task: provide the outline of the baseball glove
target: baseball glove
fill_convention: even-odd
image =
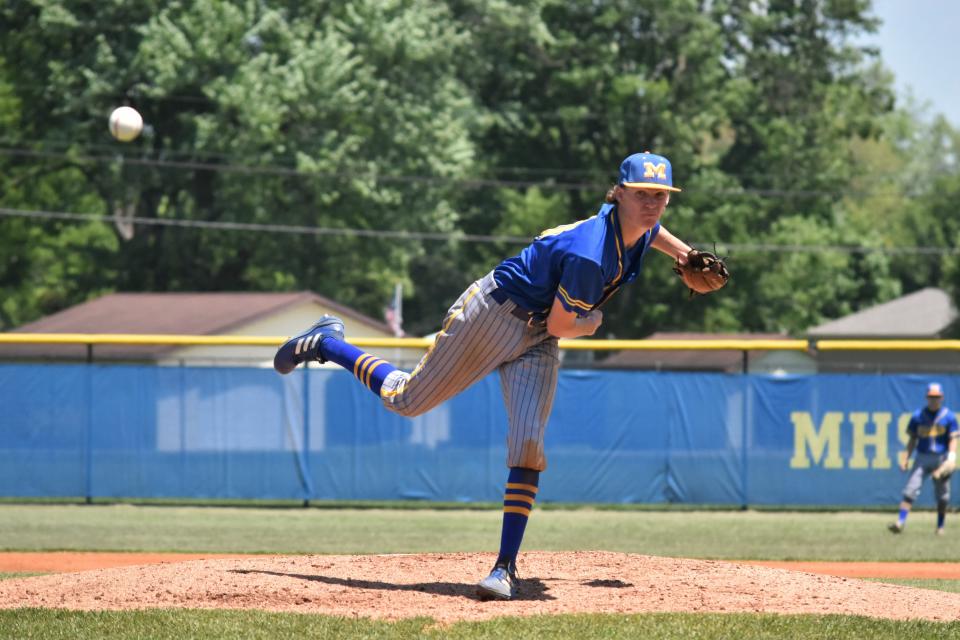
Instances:
[[[710,252],[691,249],[687,254],[687,262],[682,265],[677,260],[673,268],[674,272],[679,276],[691,292],[691,296],[695,294],[705,294],[722,288],[728,281],[730,274],[722,258]]]
[[[947,459],[930,474],[936,480],[944,480],[950,477],[956,468],[956,464],[954,461]]]

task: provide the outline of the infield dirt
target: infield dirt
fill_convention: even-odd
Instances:
[[[792,614],[844,614],[896,619],[960,620],[960,594],[733,562],[657,557],[607,552],[529,552],[521,555],[519,597],[509,602],[477,600],[474,584],[491,568],[492,554],[444,554],[332,556],[266,556],[205,559],[89,570],[0,581],[0,608],[41,607],[87,610],[118,610],[151,608],[254,609],[390,619],[425,616],[444,622],[524,615],[571,613],[722,612],[758,612]]]

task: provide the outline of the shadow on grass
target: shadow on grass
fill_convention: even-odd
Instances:
[[[478,600],[476,584],[469,584],[446,582],[431,582],[402,584],[379,581],[341,578],[319,575],[311,575],[258,570],[235,569],[230,572],[242,574],[260,574],[293,578],[352,588],[404,591],[413,591],[444,596],[461,597],[473,600]],[[554,600],[555,598],[547,593],[548,587],[538,578],[520,579],[513,600],[524,601],[537,601]]]

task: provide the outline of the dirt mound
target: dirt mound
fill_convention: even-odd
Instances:
[[[0,581],[0,608],[49,607],[88,610],[118,610],[157,607],[255,609],[394,619],[425,615],[442,622],[488,618],[496,616],[594,612],[623,613],[664,612],[741,612],[845,614],[897,619],[960,620],[960,594],[927,590],[729,562],[655,557],[605,552],[530,552],[521,555],[519,598],[509,602],[481,602],[476,598],[474,583],[488,572],[494,557],[489,554],[445,554],[358,556],[272,556],[205,560],[114,568]]]

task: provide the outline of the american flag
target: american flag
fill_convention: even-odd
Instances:
[[[392,331],[395,337],[404,337],[405,334],[402,328],[402,283],[396,283],[393,296],[384,310],[384,319]]]

